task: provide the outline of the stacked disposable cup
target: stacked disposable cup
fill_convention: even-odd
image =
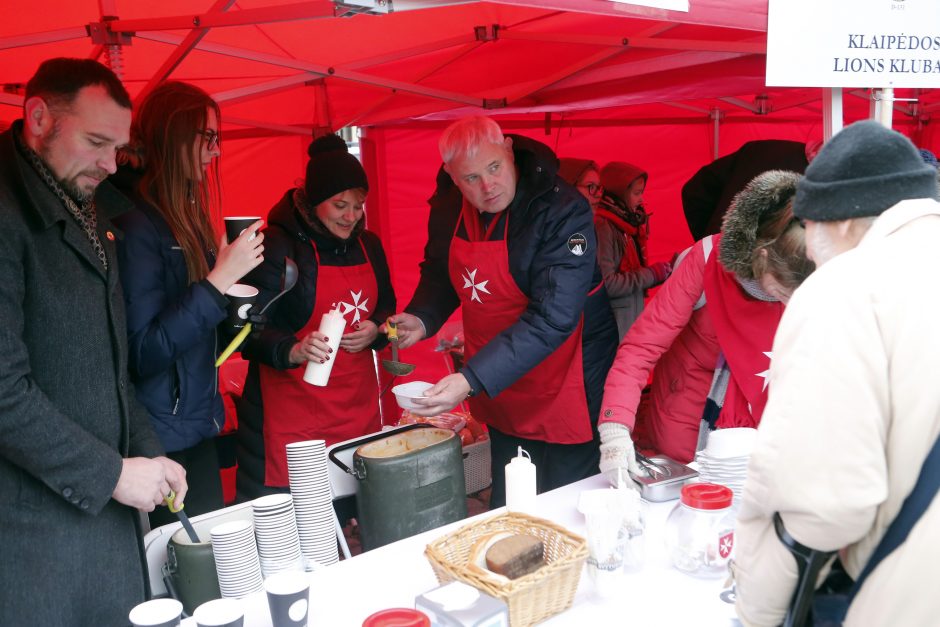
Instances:
[[[275,494],[256,499],[252,502],[253,512],[254,528],[262,574],[266,578],[275,573],[286,570],[303,570],[304,564],[301,551],[291,494]]]
[[[301,550],[309,568],[312,564],[327,565],[338,562],[338,554],[335,519],[332,501],[332,495],[327,466],[327,456],[324,440],[309,440],[286,445],[287,460],[289,479]]]
[[[263,580],[252,523],[246,520],[238,520],[221,524],[211,529],[210,534],[221,594],[228,598],[240,598],[263,589]]]
[[[727,428],[710,432],[706,447],[695,455],[699,466],[700,480],[723,485],[732,489],[736,500],[741,498],[747,474],[747,468],[751,452],[756,444],[758,430],[751,428]]]

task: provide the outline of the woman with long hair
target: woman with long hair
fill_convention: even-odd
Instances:
[[[226,292],[244,275],[262,262],[263,234],[256,233],[263,223],[259,220],[233,242],[218,238],[214,226],[220,211],[219,156],[221,152],[219,107],[206,92],[189,84],[174,81],[161,84],[140,103],[133,120],[128,162],[133,168],[130,193],[136,207],[114,221],[124,231],[118,242],[120,273],[127,309],[131,377],[139,400],[145,407],[168,455],[186,468],[189,487],[186,504],[190,516],[224,506],[214,438],[224,424],[224,411],[214,362],[219,346],[217,326],[227,317]],[[151,514],[152,527],[175,520],[169,512],[162,508]]]
[[[629,469],[637,471],[632,439],[643,449],[663,454],[684,463],[693,459],[701,431],[706,428],[757,427],[767,398],[766,378],[774,334],[789,296],[815,268],[805,255],[805,231],[792,213],[791,204],[800,174],[784,171],[770,171],[756,177],[735,198],[724,220],[722,232],[697,242],[683,257],[675,270],[624,337],[606,382],[599,427],[601,439],[601,470],[613,484]],[[639,402],[652,370],[653,378],[648,405]]]

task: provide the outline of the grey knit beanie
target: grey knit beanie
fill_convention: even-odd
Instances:
[[[834,221],[879,215],[902,200],[921,198],[938,198],[937,170],[925,163],[917,149],[906,137],[873,121],[866,120],[849,125],[827,142],[807,169],[797,189],[793,210],[795,217],[817,221]]]

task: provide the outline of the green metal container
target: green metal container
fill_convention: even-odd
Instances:
[[[452,430],[434,428],[421,428],[402,432],[359,446],[353,456],[353,473],[359,481],[357,496],[361,542],[364,550],[370,550],[412,535],[463,519],[467,516],[466,498],[461,441]]]
[[[211,541],[193,543],[183,528],[172,535],[167,544],[167,562],[164,568],[164,574],[169,576],[169,583],[173,586],[172,595],[182,603],[187,614],[191,615],[195,608],[207,601],[220,598],[221,594],[214,559]],[[200,529],[200,525],[196,524],[197,532],[202,539],[210,536],[208,528]],[[212,525],[218,524],[216,520]]]

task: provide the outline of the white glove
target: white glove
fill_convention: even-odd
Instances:
[[[646,472],[640,467],[636,460],[634,445],[628,428],[620,423],[612,422],[599,423],[598,430],[601,440],[599,469],[613,486],[623,485],[633,487],[633,483],[628,473],[632,473],[638,476],[646,476]]]

